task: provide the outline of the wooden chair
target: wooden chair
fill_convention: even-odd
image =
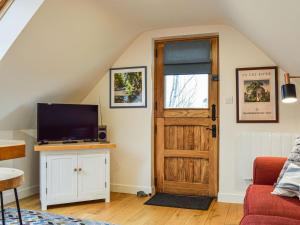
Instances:
[[[2,220],[2,224],[5,225],[5,215],[3,199],[3,191],[14,189],[15,198],[17,207],[18,214],[20,225],[22,225],[22,220],[19,202],[17,190],[17,188],[23,184],[24,180],[24,172],[20,170],[11,168],[0,168],[0,196],[1,204]]]

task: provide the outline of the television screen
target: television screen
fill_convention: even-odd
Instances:
[[[96,141],[98,138],[98,105],[87,105],[65,104],[56,104],[38,103],[37,108],[37,136],[38,142],[56,141],[79,140],[85,140]]]

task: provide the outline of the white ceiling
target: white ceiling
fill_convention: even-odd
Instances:
[[[224,14],[221,9],[218,0],[101,0],[101,4],[108,8],[119,16],[130,20],[134,23],[145,29],[152,29],[169,27],[173,27],[208,24],[217,24],[224,23]]]
[[[35,113],[35,102],[40,101],[65,102],[79,102],[125,49],[140,33],[146,30],[161,28],[208,24],[228,24],[241,31],[284,69],[291,72],[300,74],[300,47],[298,41],[300,37],[300,29],[297,23],[300,19],[300,1],[295,0],[157,0],[46,0],[18,38],[0,63],[0,74],[1,78],[0,87],[0,129],[22,129],[34,127]]]

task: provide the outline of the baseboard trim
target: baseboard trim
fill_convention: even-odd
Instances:
[[[238,194],[230,193],[218,193],[218,202],[235,203],[241,203],[241,205],[244,201],[244,196],[246,196],[242,193]]]
[[[139,191],[143,191],[148,194],[151,194],[152,192],[152,187],[150,186],[138,186],[134,185],[118,184],[111,184],[111,191],[114,192],[124,193],[135,194]]]
[[[17,189],[18,191],[18,195],[19,199],[25,198],[36,194],[39,193],[39,186],[37,185],[33,185],[35,186],[31,186],[22,188],[22,187]],[[9,204],[7,203],[15,202],[15,198],[13,190],[8,190],[3,193],[4,199],[4,204]]]

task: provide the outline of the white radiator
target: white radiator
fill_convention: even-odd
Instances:
[[[237,144],[236,148],[238,165],[238,172],[241,179],[246,180],[252,180],[252,171],[253,163],[254,159],[258,156],[282,156],[286,157],[290,152],[294,144],[295,138],[300,134],[283,133],[255,132],[246,132],[240,134],[237,139]]]

